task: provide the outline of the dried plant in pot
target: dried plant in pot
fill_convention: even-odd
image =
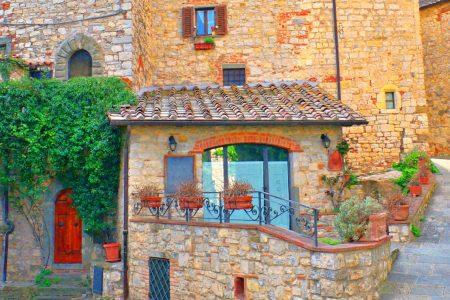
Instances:
[[[428,185],[430,182],[430,172],[426,165],[422,165],[420,168],[419,173],[419,183],[423,185]]]
[[[154,184],[147,184],[149,185],[144,185],[137,188],[136,196],[140,199],[142,207],[151,208],[159,208],[161,205],[162,199],[160,191],[158,185]]]
[[[176,194],[176,199],[178,200],[180,209],[189,209],[193,210],[202,208],[204,200],[203,193],[199,188],[195,181],[188,181],[190,182],[185,182],[180,185]]]
[[[409,185],[409,190],[412,196],[417,197],[421,195],[422,193],[422,187],[417,179],[412,179]]]
[[[409,211],[410,205],[406,199],[400,194],[396,194],[388,199],[387,202],[389,213],[390,213],[392,218],[397,221],[404,221],[408,219],[409,215]]]
[[[225,209],[229,210],[244,209],[249,209],[253,208],[252,200],[253,198],[251,194],[250,194],[253,188],[250,183],[244,182],[236,181],[224,191],[224,203]]]

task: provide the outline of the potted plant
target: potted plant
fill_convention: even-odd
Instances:
[[[253,197],[250,194],[253,188],[250,184],[245,182],[235,181],[231,186],[224,191],[224,203],[225,209],[229,210],[242,209],[251,209],[253,206],[252,201]]]
[[[148,185],[144,185],[138,188],[136,194],[139,199],[140,199],[142,207],[153,208],[158,208],[161,206],[162,198],[160,195],[160,191],[158,186],[155,184],[150,184]]]
[[[107,238],[105,244],[104,242],[103,247],[105,251],[105,261],[113,263],[114,262],[118,262],[121,260],[120,255],[120,243],[114,242],[112,242],[111,231],[107,231],[106,234]]]
[[[404,221],[408,219],[409,215],[409,211],[410,205],[406,199],[400,194],[396,194],[388,199],[387,204],[388,205],[388,209],[393,219],[397,221]]]
[[[197,183],[194,180],[189,182],[185,182],[181,184],[177,192],[176,197],[178,200],[180,209],[199,209],[203,207],[204,198],[203,193],[198,187]]]
[[[421,195],[422,193],[422,187],[417,179],[412,179],[409,186],[409,190],[412,196],[416,197]]]
[[[430,172],[426,164],[422,164],[424,165],[420,165],[419,174],[419,180],[420,184],[427,185],[429,184],[430,180],[429,176]]]
[[[328,169],[331,171],[340,171],[343,169],[344,165],[344,158],[350,150],[350,146],[346,140],[341,140],[336,146],[336,150],[332,152],[329,156],[328,163]]]
[[[214,49],[215,45],[215,42],[213,37],[205,37],[203,41],[204,42],[198,43],[194,43],[195,50],[209,50]]]

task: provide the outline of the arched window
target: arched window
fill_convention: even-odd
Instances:
[[[68,77],[69,79],[75,77],[88,77],[92,76],[92,58],[89,52],[85,50],[79,50],[72,54],[72,55],[69,60],[68,65]]]

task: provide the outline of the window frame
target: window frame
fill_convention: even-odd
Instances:
[[[247,81],[246,74],[246,67],[244,66],[237,66],[235,67],[223,67],[222,70],[223,82],[223,86],[228,87],[232,86],[233,84],[237,86],[243,86],[245,85]],[[232,84],[226,84],[225,79],[226,75],[225,74],[226,71],[242,71],[243,73],[243,82],[242,84],[238,84],[230,82],[230,80],[227,82]],[[240,74],[239,75],[240,77]]]
[[[214,27],[217,26],[216,22],[217,24],[216,8],[213,6],[210,6],[206,7],[198,7],[194,8],[195,24],[195,36],[201,37],[212,36],[213,34],[211,29],[211,34],[208,33],[210,28],[209,29],[208,22],[208,11],[213,11],[214,15]],[[199,34],[198,31],[198,22],[197,13],[199,12],[203,12],[204,20],[204,22],[203,29],[206,34]]]
[[[79,49],[71,54],[67,61],[67,79],[69,79],[77,77],[92,77],[93,75],[94,60],[91,53],[88,50],[84,49]],[[83,53],[81,52],[87,53],[89,58],[89,64],[90,70],[89,75],[85,76],[71,76],[72,70],[73,59],[75,55],[75,54],[79,53]]]
[[[4,46],[4,59],[10,57],[11,53],[11,38],[9,37],[0,37],[0,46],[1,44],[3,48]]]
[[[386,109],[395,109],[397,108],[396,97],[396,93],[393,91],[385,91],[385,105]],[[389,99],[388,101],[388,95],[392,95],[392,99]],[[389,107],[388,103],[391,104],[392,102],[392,107]]]

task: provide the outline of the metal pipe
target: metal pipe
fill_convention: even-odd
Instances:
[[[2,281],[4,284],[7,280],[7,272],[8,256],[9,240],[9,236],[10,232],[6,232],[4,236],[4,238],[2,248]],[[9,224],[9,203],[8,186],[6,183],[3,187],[3,207],[2,216],[4,224]]]
[[[337,7],[336,0],[332,0],[332,4],[333,8],[332,7],[333,18],[333,22],[334,38],[335,46],[336,68],[336,73],[337,93],[337,98],[340,102],[341,100],[341,73],[340,68],[339,47],[339,39],[338,30],[337,11]]]
[[[122,255],[123,265],[123,281],[124,295],[124,299],[128,299],[129,294],[128,273],[128,206],[129,198],[128,200],[129,188],[128,190],[129,182],[129,148],[130,130],[130,126],[127,126],[125,136],[124,158],[123,171],[123,225],[123,251]]]

